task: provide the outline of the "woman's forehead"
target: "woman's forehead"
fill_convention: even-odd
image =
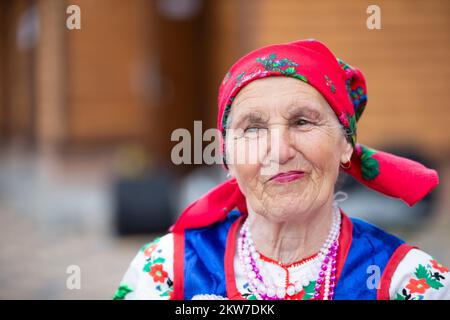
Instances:
[[[285,77],[270,77],[256,80],[250,83],[242,89],[235,98],[231,112],[236,117],[250,113],[267,113],[271,111],[280,110],[288,113],[293,112],[300,108],[306,111],[323,113],[332,111],[327,102],[315,88],[297,79]]]

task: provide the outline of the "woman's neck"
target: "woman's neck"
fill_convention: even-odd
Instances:
[[[306,216],[301,216],[297,219],[290,220],[285,222],[275,222],[253,211],[248,205],[249,218],[249,226],[255,248],[265,256],[269,257],[286,265],[301,260],[318,252],[325,241],[331,228],[333,215],[332,197],[326,204],[313,212],[309,212]]]

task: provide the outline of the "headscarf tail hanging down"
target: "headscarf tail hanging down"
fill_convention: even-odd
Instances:
[[[233,101],[239,90],[252,81],[269,76],[287,76],[306,82],[320,92],[326,100],[347,132],[354,149],[349,169],[342,169],[365,186],[388,196],[401,199],[411,206],[428,194],[439,182],[437,172],[415,161],[370,148],[356,142],[356,124],[365,109],[367,101],[367,89],[365,79],[361,71],[339,59],[322,43],[312,39],[267,46],[251,52],[237,61],[225,76],[219,90],[218,104],[219,108],[217,125],[221,133],[221,150],[224,155],[227,118],[232,106]],[[230,210],[236,207],[243,213],[247,214],[245,199],[234,178],[224,182],[190,205],[182,214],[170,230],[174,231],[205,226],[224,219]]]

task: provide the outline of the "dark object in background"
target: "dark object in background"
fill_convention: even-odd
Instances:
[[[171,202],[171,196],[174,192],[174,187],[173,178],[163,170],[152,170],[152,171],[141,175],[138,177],[122,177],[117,180],[114,187],[115,207],[115,226],[119,235],[141,234],[148,233],[165,233],[173,221],[173,205]]]

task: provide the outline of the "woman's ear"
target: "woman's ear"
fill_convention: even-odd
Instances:
[[[340,158],[341,163],[346,163],[351,160],[351,158],[353,151],[353,146],[346,140],[344,145],[344,149],[341,155],[341,160]]]

